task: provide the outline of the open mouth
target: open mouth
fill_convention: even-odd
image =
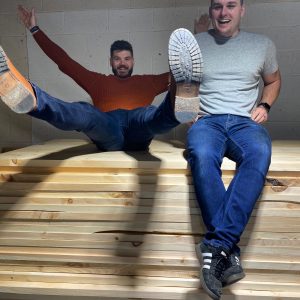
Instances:
[[[227,24],[231,21],[228,19],[220,19],[219,18],[218,23],[222,25]]]

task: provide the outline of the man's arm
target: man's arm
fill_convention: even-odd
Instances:
[[[58,68],[64,73],[69,76],[78,84],[90,94],[89,91],[93,82],[93,77],[94,72],[91,72],[75,61],[60,47],[51,40],[48,37],[44,32],[37,27],[37,23],[34,8],[30,11],[19,4],[18,9],[19,16],[25,27],[33,33],[33,37],[39,46],[48,57],[57,64]]]
[[[252,113],[251,117],[255,122],[260,123],[266,122],[268,119],[268,110],[263,106],[258,105],[261,103],[266,103],[271,107],[275,102],[279,94],[281,85],[281,79],[280,72],[278,69],[277,71],[271,74],[265,75],[262,78],[264,83],[264,87],[262,93],[261,101],[259,102],[257,107],[256,107]]]

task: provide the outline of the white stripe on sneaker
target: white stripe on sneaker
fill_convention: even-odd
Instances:
[[[203,257],[207,256],[208,257],[212,257],[212,253],[206,252],[208,253],[204,252],[202,254]]]

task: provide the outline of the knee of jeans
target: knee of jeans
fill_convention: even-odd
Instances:
[[[256,145],[252,151],[251,159],[252,161],[253,166],[256,166],[256,169],[263,174],[266,175],[267,172],[269,168],[271,161],[271,155],[272,155],[271,151],[271,147],[269,147],[266,145]]]
[[[220,162],[218,156],[213,150],[207,147],[203,146],[195,149],[190,149],[189,151],[188,160],[191,166],[194,166],[202,170],[203,170],[207,169],[205,168],[213,165],[211,164],[219,164]]]
[[[244,154],[253,159],[253,160],[268,161],[271,159],[271,145],[268,143],[253,143],[250,149],[248,149],[248,153]]]
[[[255,141],[254,140],[252,144],[251,142],[251,148],[250,146],[249,151],[253,153],[258,155],[258,157],[270,158],[271,157],[272,145],[271,139],[267,131],[264,127],[260,126],[261,131],[258,131]]]
[[[269,145],[265,144],[253,143],[252,147],[246,151],[243,155],[242,161],[237,163],[239,164],[237,165],[243,165],[257,171],[264,176],[266,175],[270,165],[271,161],[271,148]]]

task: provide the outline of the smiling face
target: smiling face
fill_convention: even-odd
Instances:
[[[214,29],[215,29],[216,33],[222,36],[227,37],[233,37],[238,34],[241,20],[245,12],[245,8],[244,4],[242,4],[240,0],[212,0],[211,5],[209,10],[212,23]]]
[[[111,58],[110,59],[110,64],[112,68],[114,75],[121,78],[125,78],[130,77],[133,71],[134,60],[131,52],[127,50],[114,50]]]

